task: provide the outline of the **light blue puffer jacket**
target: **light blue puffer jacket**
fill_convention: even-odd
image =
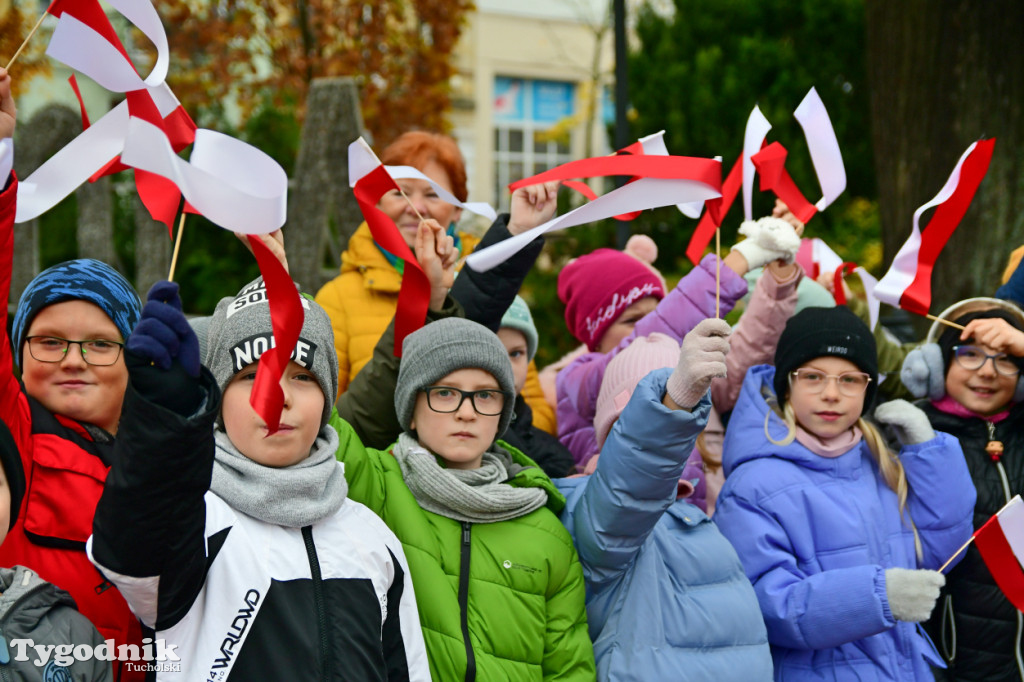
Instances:
[[[931,681],[933,677],[928,664],[941,665],[933,646],[916,624],[894,620],[886,594],[885,570],[892,567],[937,569],[970,537],[975,494],[958,441],[944,432],[924,443],[905,446],[899,454],[909,486],[905,514],[916,524],[923,548],[923,559],[917,561],[912,528],[901,519],[896,494],[885,484],[865,442],[834,458],[818,456],[796,441],[782,447],[767,441],[764,428],[775,368],[765,365],[750,368],[728,426],[723,451],[723,466],[727,478],[716,505],[715,522],[736,549],[757,594],[769,635],[777,680]],[[782,440],[787,428],[773,415],[769,426],[773,439]]]
[[[653,372],[641,381],[605,443],[596,472],[589,477],[555,480],[568,500],[561,518],[573,536],[586,577],[588,619],[600,680],[619,682],[659,680],[729,682],[760,682],[771,679],[772,667],[766,634],[755,595],[733,548],[699,508],[676,498],[678,479],[696,438],[706,423],[711,401],[707,394],[692,412],[670,410],[661,403],[671,368]]]

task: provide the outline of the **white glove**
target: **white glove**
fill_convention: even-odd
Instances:
[[[713,378],[726,375],[725,357],[729,350],[730,325],[722,319],[709,318],[702,321],[697,325],[684,337],[679,356],[678,365],[666,384],[666,392],[678,406],[688,410],[696,406],[708,389]]]
[[[923,443],[935,438],[935,433],[926,415],[921,409],[903,399],[898,399],[883,404],[876,408],[874,415],[876,422],[890,425],[894,431],[896,436],[902,445],[909,445]]]
[[[885,570],[886,593],[891,613],[896,620],[908,622],[923,622],[929,618],[939,596],[941,587],[945,584],[945,576],[937,571],[920,569],[916,570],[894,568]]]
[[[750,269],[764,266],[781,258],[788,263],[792,263],[800,246],[800,238],[790,223],[782,219],[767,216],[755,221],[746,221],[741,224],[739,233],[748,237],[731,248],[742,254],[746,260]]]

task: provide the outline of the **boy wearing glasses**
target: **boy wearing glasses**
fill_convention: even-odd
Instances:
[[[509,426],[514,408],[514,379],[508,353],[496,335],[482,325],[460,318],[447,318],[428,325],[405,338],[393,404],[404,431],[388,453],[363,448],[347,422],[335,420],[341,439],[338,456],[344,464],[350,496],[376,511],[403,543],[414,583],[432,677],[436,680],[593,680],[595,676],[593,652],[587,628],[583,574],[571,538],[557,517],[566,501],[543,471],[525,454],[498,440]]]
[[[960,442],[977,498],[972,521],[976,530],[1015,495],[1024,493],[1024,385],[1020,371],[1024,364],[1024,312],[1011,302],[990,298],[973,298],[956,303],[939,316],[966,327],[963,331],[935,322],[924,345],[907,356],[900,378],[921,400],[921,406],[934,428],[954,435]],[[936,677],[942,680],[1024,680],[1024,650],[1021,645],[1024,628],[1024,617],[1002,594],[973,544],[965,553],[962,561],[949,573],[938,607],[926,627],[949,667]]]
[[[14,439],[22,459],[27,487],[14,523],[0,549],[0,566],[25,565],[41,577],[70,593],[82,613],[96,626],[104,639],[114,639],[117,645],[142,643],[142,630],[122,597],[90,563],[83,549],[91,531],[93,512],[109,470],[128,374],[120,348],[139,318],[141,305],[131,285],[116,271],[97,260],[81,259],[58,264],[39,274],[22,293],[8,338],[5,304],[0,343],[0,415]],[[12,168],[15,113],[10,77],[0,68],[0,300],[9,300],[13,252],[14,224],[18,183]],[[145,675],[125,669],[123,663],[114,661],[114,675],[122,680],[143,680]],[[21,369],[21,381],[15,376],[15,362]]]

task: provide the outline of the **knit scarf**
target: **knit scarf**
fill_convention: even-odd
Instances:
[[[797,425],[795,439],[801,444],[816,455],[826,458],[836,458],[848,452],[862,440],[863,436],[862,432],[856,425],[840,434],[827,439],[823,439]]]
[[[267,523],[289,527],[299,528],[319,522],[336,512],[345,500],[348,488],[344,473],[335,456],[339,443],[339,437],[333,427],[325,426],[320,431],[308,457],[288,467],[277,468],[261,465],[242,454],[230,440],[225,432],[219,429],[215,431],[216,448],[211,490],[234,509]]]
[[[515,464],[508,452],[496,445],[484,453],[480,468],[468,470],[444,468],[437,462],[437,457],[424,448],[410,434],[402,433],[393,449],[393,453],[399,465],[405,482],[418,503],[423,509],[457,521],[476,523],[493,523],[521,517],[545,505],[548,499],[547,492],[541,488],[518,488],[506,483],[525,467]]]

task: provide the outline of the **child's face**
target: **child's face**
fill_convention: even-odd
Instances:
[[[988,415],[995,414],[1005,409],[1012,400],[1018,376],[1009,376],[997,372],[992,359],[987,358],[981,367],[975,370],[965,369],[955,358],[950,361],[945,383],[946,391],[949,396],[968,409],[979,414]],[[973,345],[986,354],[995,355],[995,351],[991,347],[972,341],[962,343]]]
[[[420,391],[417,396],[410,429],[415,430],[420,444],[446,461],[448,467],[458,469],[476,469],[481,465],[482,456],[496,439],[500,415],[488,416],[479,414],[474,408],[470,399],[465,398],[455,412],[439,413],[429,406],[426,392]],[[478,368],[465,368],[453,372],[434,382],[433,386],[444,386],[465,391],[500,390],[498,382],[490,373]]]
[[[825,380],[824,389],[816,393],[795,377],[791,377],[789,401],[793,408],[797,421],[805,430],[822,439],[827,439],[840,435],[852,427],[862,415],[864,404],[864,393],[854,396],[846,395],[839,390],[838,380],[829,378]],[[811,369],[827,375],[841,375],[847,372],[861,373],[860,369],[852,362],[844,358],[832,357],[820,357],[803,364],[800,369]]]
[[[526,380],[529,362],[527,341],[525,336],[521,331],[507,327],[503,327],[498,330],[497,334],[507,351],[512,367],[515,385],[515,390],[517,395],[521,392]]]
[[[91,365],[84,361],[79,344],[71,344],[60,362],[43,362],[33,358],[27,340],[22,349],[22,378],[27,392],[42,403],[49,411],[98,426],[112,434],[116,433],[128,376],[122,351],[113,365],[106,366]],[[91,340],[123,341],[118,328],[102,309],[92,303],[82,300],[71,300],[45,306],[35,317],[24,336],[51,336],[74,341]]]
[[[394,221],[410,249],[414,249],[416,236],[420,220],[417,211],[425,219],[433,219],[446,228],[461,215],[461,209],[441,199],[427,181],[415,178],[397,179],[396,184],[401,187],[408,200],[399,192],[393,190],[388,192],[380,199],[378,207]],[[431,159],[419,170],[450,192],[453,188],[448,173],[442,165]]]
[[[610,351],[616,347],[620,341],[630,334],[638,321],[651,312],[657,307],[658,299],[653,296],[649,296],[638,300],[624,309],[620,315],[611,326],[610,325],[598,344],[598,352],[605,353]]]
[[[259,362],[249,365],[234,376],[224,392],[221,412],[225,430],[229,438],[242,454],[261,465],[278,468],[290,466],[304,460],[309,454],[321,427],[325,398],[317,379],[311,372],[295,362],[290,361],[280,382],[285,397],[278,431],[270,436],[265,423],[252,407],[249,402]]]

